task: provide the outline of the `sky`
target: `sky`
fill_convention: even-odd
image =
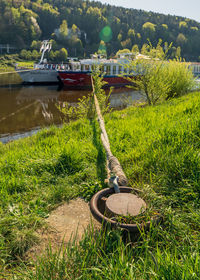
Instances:
[[[181,16],[196,20],[196,21],[200,22],[200,0],[97,0],[101,2],[112,5],[125,7],[128,8],[140,9],[148,11],[158,12],[160,13],[174,15]]]

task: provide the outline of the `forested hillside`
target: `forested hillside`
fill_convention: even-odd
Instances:
[[[65,48],[70,56],[86,56],[99,50],[103,50],[106,48],[108,55],[114,54],[117,50],[123,49],[142,48],[149,38],[152,44],[156,44],[160,37],[164,42],[173,43],[171,51],[171,56],[181,56],[188,60],[199,60],[200,30],[200,23],[186,18],[179,17],[132,9],[127,9],[108,5],[104,5],[98,2],[85,1],[81,0],[0,0],[0,44],[11,44],[18,47],[19,53],[21,49],[39,50],[41,40],[46,39],[53,39],[53,51],[61,48]]]

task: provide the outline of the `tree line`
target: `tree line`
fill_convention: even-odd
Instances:
[[[173,42],[170,55],[172,57],[181,56],[189,61],[199,61],[200,27],[200,23],[196,21],[187,18],[143,11],[144,10],[129,9],[103,4],[99,2],[79,0],[0,0],[0,41],[3,45],[9,43],[27,51],[27,53],[23,52],[22,55],[30,57],[30,51],[39,51],[42,39],[51,39],[53,47],[50,56],[53,60],[62,57],[63,49],[67,50],[69,56],[74,56],[85,57],[94,52],[106,52],[109,56],[115,54],[118,50],[127,49],[132,50],[132,48],[144,51],[148,38],[154,46],[160,39],[168,45]],[[32,57],[37,57],[37,52],[33,53]]]

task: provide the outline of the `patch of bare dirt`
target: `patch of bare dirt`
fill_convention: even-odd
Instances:
[[[80,240],[86,228],[92,224],[95,229],[100,229],[101,225],[92,217],[89,207],[88,203],[83,200],[79,198],[71,201],[69,203],[65,203],[54,210],[46,220],[48,226],[46,230],[41,230],[37,233],[40,240],[40,244],[30,249],[27,255],[29,259],[34,259],[43,253],[50,243],[53,251],[59,248],[64,241],[64,245],[65,244],[70,241],[73,236],[76,236],[77,240]]]

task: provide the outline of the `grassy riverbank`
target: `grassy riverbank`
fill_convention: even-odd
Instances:
[[[106,126],[109,136],[113,153],[120,161],[131,185],[143,190],[147,201],[164,216],[164,223],[156,227],[152,226],[148,233],[142,233],[142,239],[133,244],[126,245],[122,242],[120,232],[109,232],[105,235],[87,232],[79,247],[73,244],[58,254],[49,253],[41,259],[34,270],[28,266],[21,266],[22,274],[16,279],[77,279],[82,275],[82,279],[174,279],[200,279],[200,216],[199,206],[200,186],[200,104],[199,93],[194,93],[153,107],[132,107],[119,112],[113,112],[105,117]],[[0,144],[0,257],[3,274],[10,266],[16,275],[17,266],[23,259],[25,253],[37,240],[34,231],[44,224],[44,219],[57,204],[75,197],[82,197],[89,200],[94,193],[104,186],[105,170],[105,156],[100,141],[98,123],[81,120],[59,128],[52,127],[48,130],[44,130],[32,137],[4,145]]]
[[[23,67],[27,67],[29,68],[33,67],[34,63],[34,61],[24,61],[21,59],[20,58],[18,54],[9,54],[5,55],[0,55],[0,72],[4,72],[8,70],[14,69],[16,62],[19,66]]]
[[[0,58],[0,86],[5,85],[14,84],[18,84],[22,83],[22,80],[19,75],[15,71],[15,64],[22,68],[33,68],[34,62],[32,61],[22,61],[20,60],[18,55],[1,55]]]

